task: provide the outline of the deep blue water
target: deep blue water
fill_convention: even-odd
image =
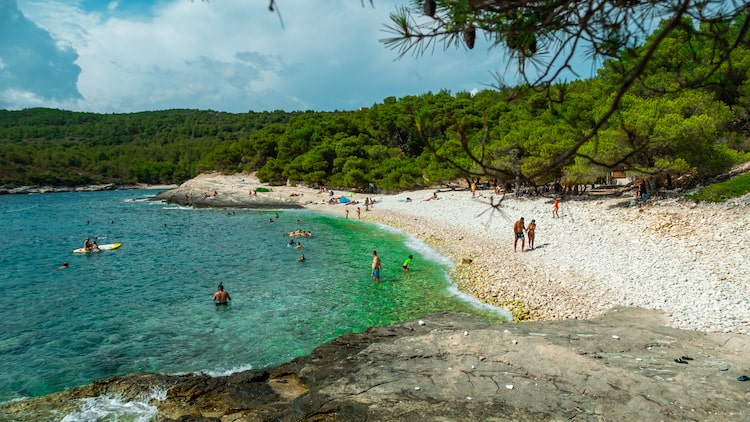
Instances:
[[[451,263],[417,240],[385,227],[303,210],[251,210],[191,209],[144,200],[157,191],[123,191],[0,196],[1,235],[0,249],[0,402],[23,397],[38,396],[110,376],[142,371],[181,373],[199,371],[215,374],[277,365],[309,352],[317,346],[347,332],[413,319],[438,311],[454,311],[493,314],[488,310],[480,311],[456,294],[447,275]],[[87,235],[101,244],[123,243],[120,249],[92,254],[73,254],[71,250],[81,247]],[[371,251],[376,248],[383,262],[382,284],[374,284],[370,275]],[[218,309],[210,299],[221,281],[233,298],[230,306]],[[299,238],[303,249],[288,248],[289,232],[300,228],[313,232],[313,237]],[[399,265],[410,254],[415,255],[411,273],[404,273]],[[305,262],[295,261],[304,252]],[[70,263],[67,269],[58,268],[64,262]]]

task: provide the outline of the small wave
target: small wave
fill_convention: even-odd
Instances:
[[[85,420],[89,421],[108,420],[131,420],[135,422],[147,422],[156,417],[158,411],[156,406],[150,404],[151,400],[161,401],[165,400],[167,395],[167,390],[163,388],[153,388],[151,394],[138,400],[128,401],[117,395],[113,397],[107,396],[100,396],[82,399],[79,408],[64,417],[61,422],[72,422]]]
[[[452,269],[455,266],[451,259],[445,256],[440,254],[429,246],[423,241],[414,236],[407,233],[400,229],[383,224],[377,223],[378,228],[384,231],[400,234],[406,236],[405,245],[431,261],[438,263]]]
[[[451,259],[439,253],[430,247],[423,241],[413,236],[409,235],[405,244],[406,246],[422,255],[426,258],[452,269],[456,266]]]
[[[193,210],[194,208],[190,206],[183,206],[175,205],[171,205],[169,206],[165,206],[161,208],[164,210]]]
[[[124,199],[123,202],[128,203],[149,203],[160,204],[164,204],[167,202],[164,200],[156,200],[154,199],[156,195],[155,194],[153,195],[149,195],[141,197],[131,198]]]
[[[213,370],[201,371],[194,373],[199,375],[204,374],[209,376],[214,377],[228,376],[233,374],[242,372],[253,369],[252,365],[248,364],[242,365],[229,369],[219,368]]]
[[[10,213],[21,212],[33,209],[39,208],[38,204],[37,205],[31,206],[17,209],[5,210],[4,209],[4,213]]]
[[[478,299],[459,290],[458,286],[451,282],[451,285],[448,289],[452,294],[458,297],[463,301],[467,302],[473,307],[477,309],[490,312],[498,315],[509,321],[513,321],[513,317],[511,312],[503,308],[481,302]]]

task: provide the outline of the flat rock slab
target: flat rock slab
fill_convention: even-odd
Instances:
[[[152,374],[138,374],[105,380],[83,387],[31,400],[6,404],[0,411],[0,419],[7,417],[20,421],[59,420],[60,416],[78,407],[80,398],[109,394],[136,398],[158,386],[168,389],[166,400],[152,402],[159,410],[158,420],[285,421],[419,421],[656,420],[717,421],[750,419],[750,382],[738,382],[737,377],[750,374],[750,338],[740,335],[699,333],[666,327],[662,313],[635,308],[614,308],[596,319],[496,324],[463,314],[434,314],[421,320],[370,329],[360,334],[347,334],[314,350],[312,354],[269,370],[244,372],[217,379],[202,375],[171,376]],[[685,363],[674,362],[684,356]]]

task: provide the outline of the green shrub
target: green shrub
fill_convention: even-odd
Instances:
[[[723,202],[728,199],[741,196],[750,193],[750,173],[745,173],[729,180],[707,186],[696,193],[688,196],[689,198],[697,201],[718,202]]]

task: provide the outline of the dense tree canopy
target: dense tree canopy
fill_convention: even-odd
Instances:
[[[617,112],[625,95],[634,91],[649,91],[652,95],[686,88],[713,87],[718,99],[733,102],[746,76],[745,50],[750,46],[750,6],[745,2],[718,0],[578,0],[574,1],[546,0],[415,0],[391,13],[391,23],[386,27],[390,35],[382,41],[402,55],[410,53],[418,55],[434,50],[435,44],[442,43],[445,47],[465,45],[469,49],[474,48],[476,37],[484,35],[494,48],[504,51],[514,61],[525,82],[520,89],[544,92],[550,102],[567,102],[567,92],[556,83],[566,71],[575,73],[571,64],[584,55],[594,61],[606,61],[610,91],[605,102],[598,101],[601,111],[586,130],[580,133],[566,149],[559,149],[557,159],[543,165],[535,165],[515,173],[528,179],[535,179],[554,170],[576,156],[584,145],[591,142]],[[652,25],[658,22],[657,28],[644,44]],[[677,71],[672,73],[662,71],[664,65]],[[487,162],[477,163],[491,172]]]

